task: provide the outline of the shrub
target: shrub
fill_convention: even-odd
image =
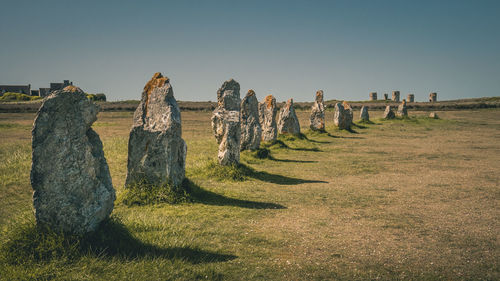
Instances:
[[[89,94],[87,93],[86,95],[89,100],[94,101],[106,101],[106,95],[102,93],[94,94]]]
[[[19,93],[10,92],[6,92],[3,96],[0,97],[0,101],[12,102],[17,101],[30,101],[42,99],[42,97],[36,96],[30,96],[25,94]]]
[[[123,192],[120,196],[119,201],[128,206],[137,205],[146,205],[164,203],[169,203],[171,204],[185,202],[189,201],[189,197],[184,188],[184,184],[179,188],[175,188],[167,183],[160,185],[154,185],[144,180],[127,185]]]

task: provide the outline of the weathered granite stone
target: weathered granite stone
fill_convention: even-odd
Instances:
[[[438,119],[439,119],[438,115],[434,112],[432,112],[429,114],[429,118]]]
[[[384,100],[388,100],[388,94],[386,93],[384,93]]]
[[[398,109],[396,115],[399,117],[406,117],[408,116],[406,104],[406,100],[403,100],[399,106],[398,105]]]
[[[351,127],[353,116],[352,108],[345,102],[341,103],[336,103],[335,106],[334,124],[340,129],[344,129],[349,130]]]
[[[383,118],[388,119],[394,119],[395,117],[395,115],[391,108],[392,107],[388,105],[387,107],[386,105],[386,108],[384,112]]]
[[[407,102],[414,102],[414,94],[408,94],[407,97]]]
[[[268,95],[259,105],[259,120],[261,125],[262,131],[262,141],[271,142],[277,139],[277,131],[276,114],[277,114],[276,99],[272,95]]]
[[[377,100],[377,92],[371,92],[369,95],[369,99],[370,101],[374,101]]]
[[[217,107],[214,111],[211,119],[214,135],[219,145],[218,160],[219,164],[226,165],[238,164],[240,160],[240,140],[241,136],[240,113],[240,107],[241,103],[240,94],[240,85],[235,80],[231,79],[223,83],[222,87],[217,92],[218,103]]]
[[[436,102],[437,100],[437,93],[433,92],[429,94],[429,102]]]
[[[392,94],[392,101],[399,102],[400,100],[400,91],[393,91]]]
[[[261,126],[259,120],[259,116],[258,101],[255,94],[254,90],[249,90],[245,97],[243,99],[241,103],[240,120],[241,118],[241,137],[240,150],[255,150],[259,148],[261,140],[262,135],[262,131]]]
[[[325,111],[324,106],[323,91],[319,89],[316,93],[315,101],[313,104],[310,117],[310,128],[311,130],[320,131],[324,131],[325,129]]]
[[[285,134],[300,135],[300,125],[296,114],[293,105],[293,99],[289,99],[280,111],[278,125],[278,132],[281,134]]]
[[[142,95],[141,101],[134,114],[133,124],[130,134],[128,149],[128,161],[126,183],[127,186],[136,182],[145,182],[156,185],[171,184],[173,188],[178,188],[182,182],[185,176],[185,163],[187,148],[185,141],[181,138],[181,117],[179,108],[173,94],[173,90],[168,78],[163,76],[158,71],[145,86]]]
[[[360,113],[360,120],[365,121],[369,121],[369,117],[368,106],[362,106]]]
[[[90,126],[96,121],[99,107],[87,99],[85,93],[80,89],[74,86],[69,86],[61,90],[55,91],[45,99],[36,116],[32,132],[32,151],[31,184],[34,191],[33,196],[33,202],[37,224],[47,226],[54,230],[78,234],[83,234],[95,230],[101,221],[107,218],[112,211],[114,206],[115,195],[109,170],[103,151],[102,143],[98,135]]]

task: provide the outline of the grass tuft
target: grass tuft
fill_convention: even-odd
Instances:
[[[201,167],[196,170],[196,174],[204,176],[204,177],[214,179],[218,181],[243,181],[247,180],[249,175],[253,174],[253,170],[249,167],[243,164],[225,166],[221,165],[215,160],[211,159],[205,165]]]
[[[151,184],[145,181],[140,181],[127,186],[120,195],[118,201],[128,206],[139,205],[148,205],[164,203],[173,204],[188,202],[189,200],[189,196],[184,188],[174,188],[168,183],[160,185]]]

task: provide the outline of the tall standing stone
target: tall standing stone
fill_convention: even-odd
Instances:
[[[429,102],[436,102],[437,100],[437,93],[433,92],[429,94]]]
[[[154,74],[151,80],[146,84],[142,93],[141,101],[134,114],[133,125],[130,134],[128,148],[128,162],[127,169],[126,186],[138,182],[144,182],[156,185],[171,184],[173,188],[178,188],[182,182],[185,176],[185,163],[187,148],[185,141],[181,137],[182,130],[181,125],[181,116],[179,108],[173,94],[173,90],[168,77],[164,77],[160,72]]]
[[[398,105],[398,109],[396,115],[399,117],[406,117],[408,116],[406,104],[406,100],[403,100],[399,106]]]
[[[335,105],[334,124],[340,129],[344,129],[349,130],[351,127],[352,119],[353,115],[351,107],[345,102],[341,103],[336,103]]]
[[[387,105],[383,115],[383,118],[388,119],[394,119],[395,117],[395,115],[391,108],[391,106]]]
[[[377,99],[377,92],[371,92],[369,95],[369,100],[372,101],[376,101]]]
[[[365,121],[370,121],[369,118],[368,106],[362,106],[360,113],[360,120]]]
[[[109,170],[103,151],[102,143],[98,135],[90,126],[96,121],[99,107],[87,99],[85,93],[80,89],[74,86],[67,86],[63,90],[55,91],[45,99],[36,116],[32,132],[32,151],[31,184],[34,191],[33,196],[33,202],[37,224],[49,227],[54,230],[78,234],[84,234],[95,230],[101,221],[107,218],[113,210],[115,195]]]
[[[408,94],[407,97],[407,102],[414,102],[414,94]]]
[[[249,90],[246,95],[243,99],[241,103],[240,120],[241,118],[241,137],[240,150],[255,150],[259,148],[261,140],[262,135],[262,131],[261,126],[259,120],[259,116],[258,101],[255,94],[254,90]]]
[[[320,131],[324,131],[325,129],[325,111],[324,106],[323,91],[319,89],[316,93],[315,100],[312,107],[310,118],[310,126],[311,130]]]
[[[392,94],[392,101],[399,102],[400,100],[400,91],[393,91]]]
[[[293,103],[293,99],[289,99],[281,110],[279,115],[278,128],[278,132],[281,134],[285,134],[300,135],[300,125],[296,114],[294,108]]]
[[[218,102],[217,107],[214,111],[211,119],[214,135],[219,145],[218,158],[219,165],[229,165],[238,164],[240,160],[240,141],[241,135],[240,112],[241,101],[240,96],[240,84],[233,79],[224,82],[221,88],[217,92],[217,98]]]
[[[272,95],[268,95],[259,105],[259,120],[261,125],[262,131],[262,141],[269,142],[276,141],[278,129],[277,131],[276,114],[277,114],[276,99]]]

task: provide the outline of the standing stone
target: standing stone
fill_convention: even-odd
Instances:
[[[316,93],[315,101],[313,104],[310,117],[310,126],[311,130],[320,131],[325,131],[325,113],[324,106],[323,91],[319,89]]]
[[[384,100],[388,100],[388,94],[386,93],[384,93]]]
[[[435,119],[439,119],[438,115],[434,112],[432,112],[429,114],[429,118]]]
[[[383,118],[388,119],[394,119],[395,117],[395,115],[391,108],[392,107],[388,105],[387,107],[386,105],[386,108],[384,112]]]
[[[255,150],[259,148],[262,135],[262,131],[261,126],[259,121],[259,117],[258,102],[254,91],[250,89],[241,103],[241,139],[240,150]]]
[[[437,93],[433,92],[431,94],[430,92],[429,98],[429,102],[436,102],[437,100]]]
[[[398,109],[396,115],[399,117],[406,117],[408,116],[406,104],[406,100],[403,100],[399,106],[398,105]]]
[[[181,117],[179,108],[173,94],[173,90],[168,78],[163,76],[159,72],[154,74],[151,80],[146,84],[142,93],[141,101],[134,114],[133,124],[130,134],[128,148],[128,161],[126,182],[126,186],[138,182],[145,182],[149,184],[160,185],[167,183],[171,184],[173,188],[178,188],[182,182],[185,176],[185,163],[187,148],[185,141],[181,138]]]
[[[377,100],[377,92],[371,92],[369,95],[369,97],[370,101],[374,101]]]
[[[277,131],[276,114],[277,114],[276,99],[272,95],[268,95],[259,105],[259,120],[261,125],[262,131],[262,141],[269,142],[276,141],[278,129]]]
[[[408,94],[407,97],[407,101],[410,102],[414,102],[414,94]]]
[[[98,135],[90,126],[96,121],[99,107],[88,99],[82,90],[74,86],[68,86],[61,90],[55,91],[45,99],[36,116],[32,132],[32,151],[31,184],[34,191],[33,196],[33,202],[37,224],[49,227],[54,230],[78,234],[83,234],[96,230],[100,222],[107,218],[113,210],[115,195],[109,170],[103,151],[102,143]]]
[[[367,106],[362,106],[360,113],[360,120],[365,121],[369,121],[369,117],[368,108]]]
[[[232,79],[231,79],[223,83],[222,87],[217,92],[218,105],[214,111],[211,119],[213,131],[218,144],[219,144],[218,159],[219,164],[224,165],[228,165],[239,164],[240,160],[240,142],[241,134],[240,111],[241,102],[240,95],[240,87],[239,83]]]
[[[340,129],[344,129],[349,130],[351,126],[352,120],[353,115],[351,107],[344,101],[341,105],[341,103],[336,103],[335,106],[334,124]]]
[[[300,135],[300,125],[293,106],[293,99],[289,99],[281,110],[279,116],[278,126],[278,130],[280,134],[285,134]]]
[[[392,101],[399,102],[400,100],[400,91],[393,91],[392,94]]]

